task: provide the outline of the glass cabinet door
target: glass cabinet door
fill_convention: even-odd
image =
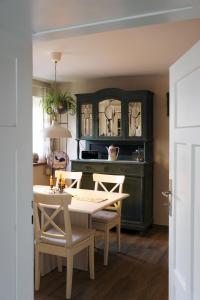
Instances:
[[[128,111],[129,129],[129,137],[141,137],[142,135],[142,103],[139,101],[136,102],[132,101],[133,102],[129,102]]]
[[[112,99],[105,99],[107,100],[100,101],[98,104],[98,109],[99,129],[98,127],[99,136],[104,137],[108,137],[121,136],[121,102],[120,100]]]
[[[93,135],[92,120],[93,120],[92,109],[92,104],[85,104],[81,105],[81,136],[83,136],[88,137]]]

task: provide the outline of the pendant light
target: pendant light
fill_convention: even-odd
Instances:
[[[70,138],[72,137],[71,132],[67,129],[61,126],[60,125],[56,120],[53,120],[51,125],[48,127],[43,129],[43,136],[46,138]]]
[[[46,138],[70,138],[72,137],[71,133],[68,128],[65,128],[63,127],[59,124],[54,115],[54,119],[52,121],[51,125],[48,127],[43,129],[43,136]],[[57,64],[61,59],[61,52],[52,52],[51,55],[51,60],[54,62],[55,66],[55,76],[54,87],[55,91],[57,89],[56,82],[57,77],[56,76],[56,70]],[[67,125],[68,127],[68,123],[67,121]]]

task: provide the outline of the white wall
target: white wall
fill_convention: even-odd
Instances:
[[[168,208],[163,205],[165,201],[161,194],[162,191],[168,190],[168,166],[169,162],[168,160],[169,154],[168,150],[169,146],[169,130],[168,132],[169,118],[167,114],[166,93],[169,89],[168,75],[151,75],[147,76],[121,77],[101,79],[73,82],[69,85],[61,84],[61,89],[66,90],[70,89],[73,94],[80,93],[93,92],[105,88],[121,88],[127,90],[140,90],[147,89],[153,91],[155,95],[154,98],[154,224],[167,225],[168,223]],[[68,147],[68,154],[71,159],[76,159],[76,143],[75,139],[76,135],[76,124],[75,117],[69,116],[69,128],[73,135],[73,139],[69,139],[67,143]],[[85,143],[81,140],[81,150],[83,150]]]

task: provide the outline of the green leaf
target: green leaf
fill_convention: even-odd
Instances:
[[[60,111],[62,107],[64,113],[68,112],[73,115],[76,111],[76,100],[74,96],[67,92],[62,92],[59,90],[51,88],[46,94],[42,102],[43,110],[49,114],[56,114],[56,111]]]

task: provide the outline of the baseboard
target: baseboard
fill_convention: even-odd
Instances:
[[[169,229],[168,225],[164,225],[154,224],[151,226],[156,229],[164,231],[168,231]]]

